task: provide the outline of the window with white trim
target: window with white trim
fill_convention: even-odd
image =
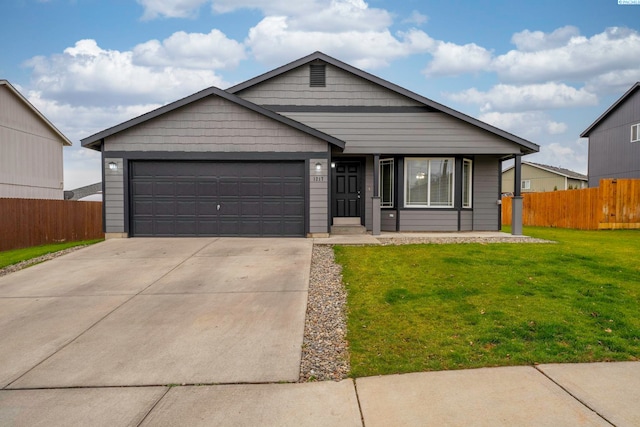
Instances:
[[[531,186],[530,180],[522,180],[521,183],[521,189],[524,190],[528,190],[532,187]]]
[[[472,160],[465,159],[463,160],[462,181],[462,208],[472,208]]]
[[[631,142],[640,142],[640,123],[634,125],[632,125],[631,128]]]
[[[453,207],[454,179],[454,165],[455,163],[453,158],[406,158],[404,174],[405,178],[405,207]]]
[[[380,200],[380,206],[387,208],[394,206],[394,159],[383,159],[379,161],[380,174],[379,188]]]

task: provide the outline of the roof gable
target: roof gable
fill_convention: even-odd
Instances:
[[[179,108],[203,99],[209,96],[217,96],[245,108],[255,112],[325,141],[342,149],[345,147],[345,143],[341,140],[286,117],[252,103],[215,87],[211,87],[169,104],[120,124],[97,133],[81,140],[82,146],[96,150],[98,150],[103,139],[173,111]]]
[[[624,94],[613,104],[599,117],[586,129],[580,134],[580,137],[589,137],[589,134],[596,128],[608,117],[612,114],[623,104],[635,94],[640,88],[640,82],[637,82]]]
[[[57,137],[59,138],[63,146],[71,146],[72,142],[63,134],[36,108],[17,90],[6,80],[0,80],[0,88],[6,88],[8,92],[14,96],[25,108],[28,111],[50,131]]]
[[[394,92],[427,107],[444,113],[496,135],[520,146],[522,154],[529,154],[539,151],[539,146],[529,141],[502,130],[424,97],[404,88],[331,57],[321,52],[315,52],[309,55],[227,89],[228,93],[237,94],[241,92],[307,64],[317,61],[321,61]]]

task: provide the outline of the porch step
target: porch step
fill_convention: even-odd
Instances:
[[[361,225],[332,225],[331,228],[331,235],[347,235],[362,234],[366,234],[366,228]]]

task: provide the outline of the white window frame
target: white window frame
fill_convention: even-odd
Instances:
[[[640,142],[640,123],[632,125],[631,126],[631,135],[630,142],[634,143],[635,142]],[[634,135],[635,136],[635,140],[634,137]]]
[[[455,199],[454,197],[455,193],[455,159],[447,157],[408,157],[404,159],[404,177],[403,181],[404,193],[404,208],[420,208],[443,209],[450,209],[454,207]],[[451,201],[449,205],[430,205],[431,193],[431,185],[430,181],[431,165],[431,161],[442,161],[447,160],[452,167],[450,197]],[[412,204],[408,204],[408,182],[407,180],[408,176],[407,171],[409,162],[410,160],[424,161],[428,161],[428,171],[426,177],[428,183],[426,203],[422,205]]]
[[[395,201],[395,176],[395,168],[394,159],[392,158],[390,159],[381,159],[379,162],[379,182],[380,208],[393,208]],[[391,179],[391,190],[390,201],[385,201],[383,193],[383,165],[390,165]]]
[[[462,197],[462,207],[467,209],[472,208],[473,204],[473,181],[472,177],[473,175],[473,161],[469,159],[463,159],[462,180],[463,180]],[[468,187],[468,200],[465,200],[464,197],[465,196],[464,189],[465,183]],[[464,176],[465,166],[467,163],[469,165],[469,172],[468,176]]]
[[[530,190],[531,188],[531,181],[529,180],[522,180],[521,183],[521,190]]]

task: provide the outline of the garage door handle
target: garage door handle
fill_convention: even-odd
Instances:
[[[219,211],[221,207],[221,206],[219,203],[217,206],[217,210]]]

